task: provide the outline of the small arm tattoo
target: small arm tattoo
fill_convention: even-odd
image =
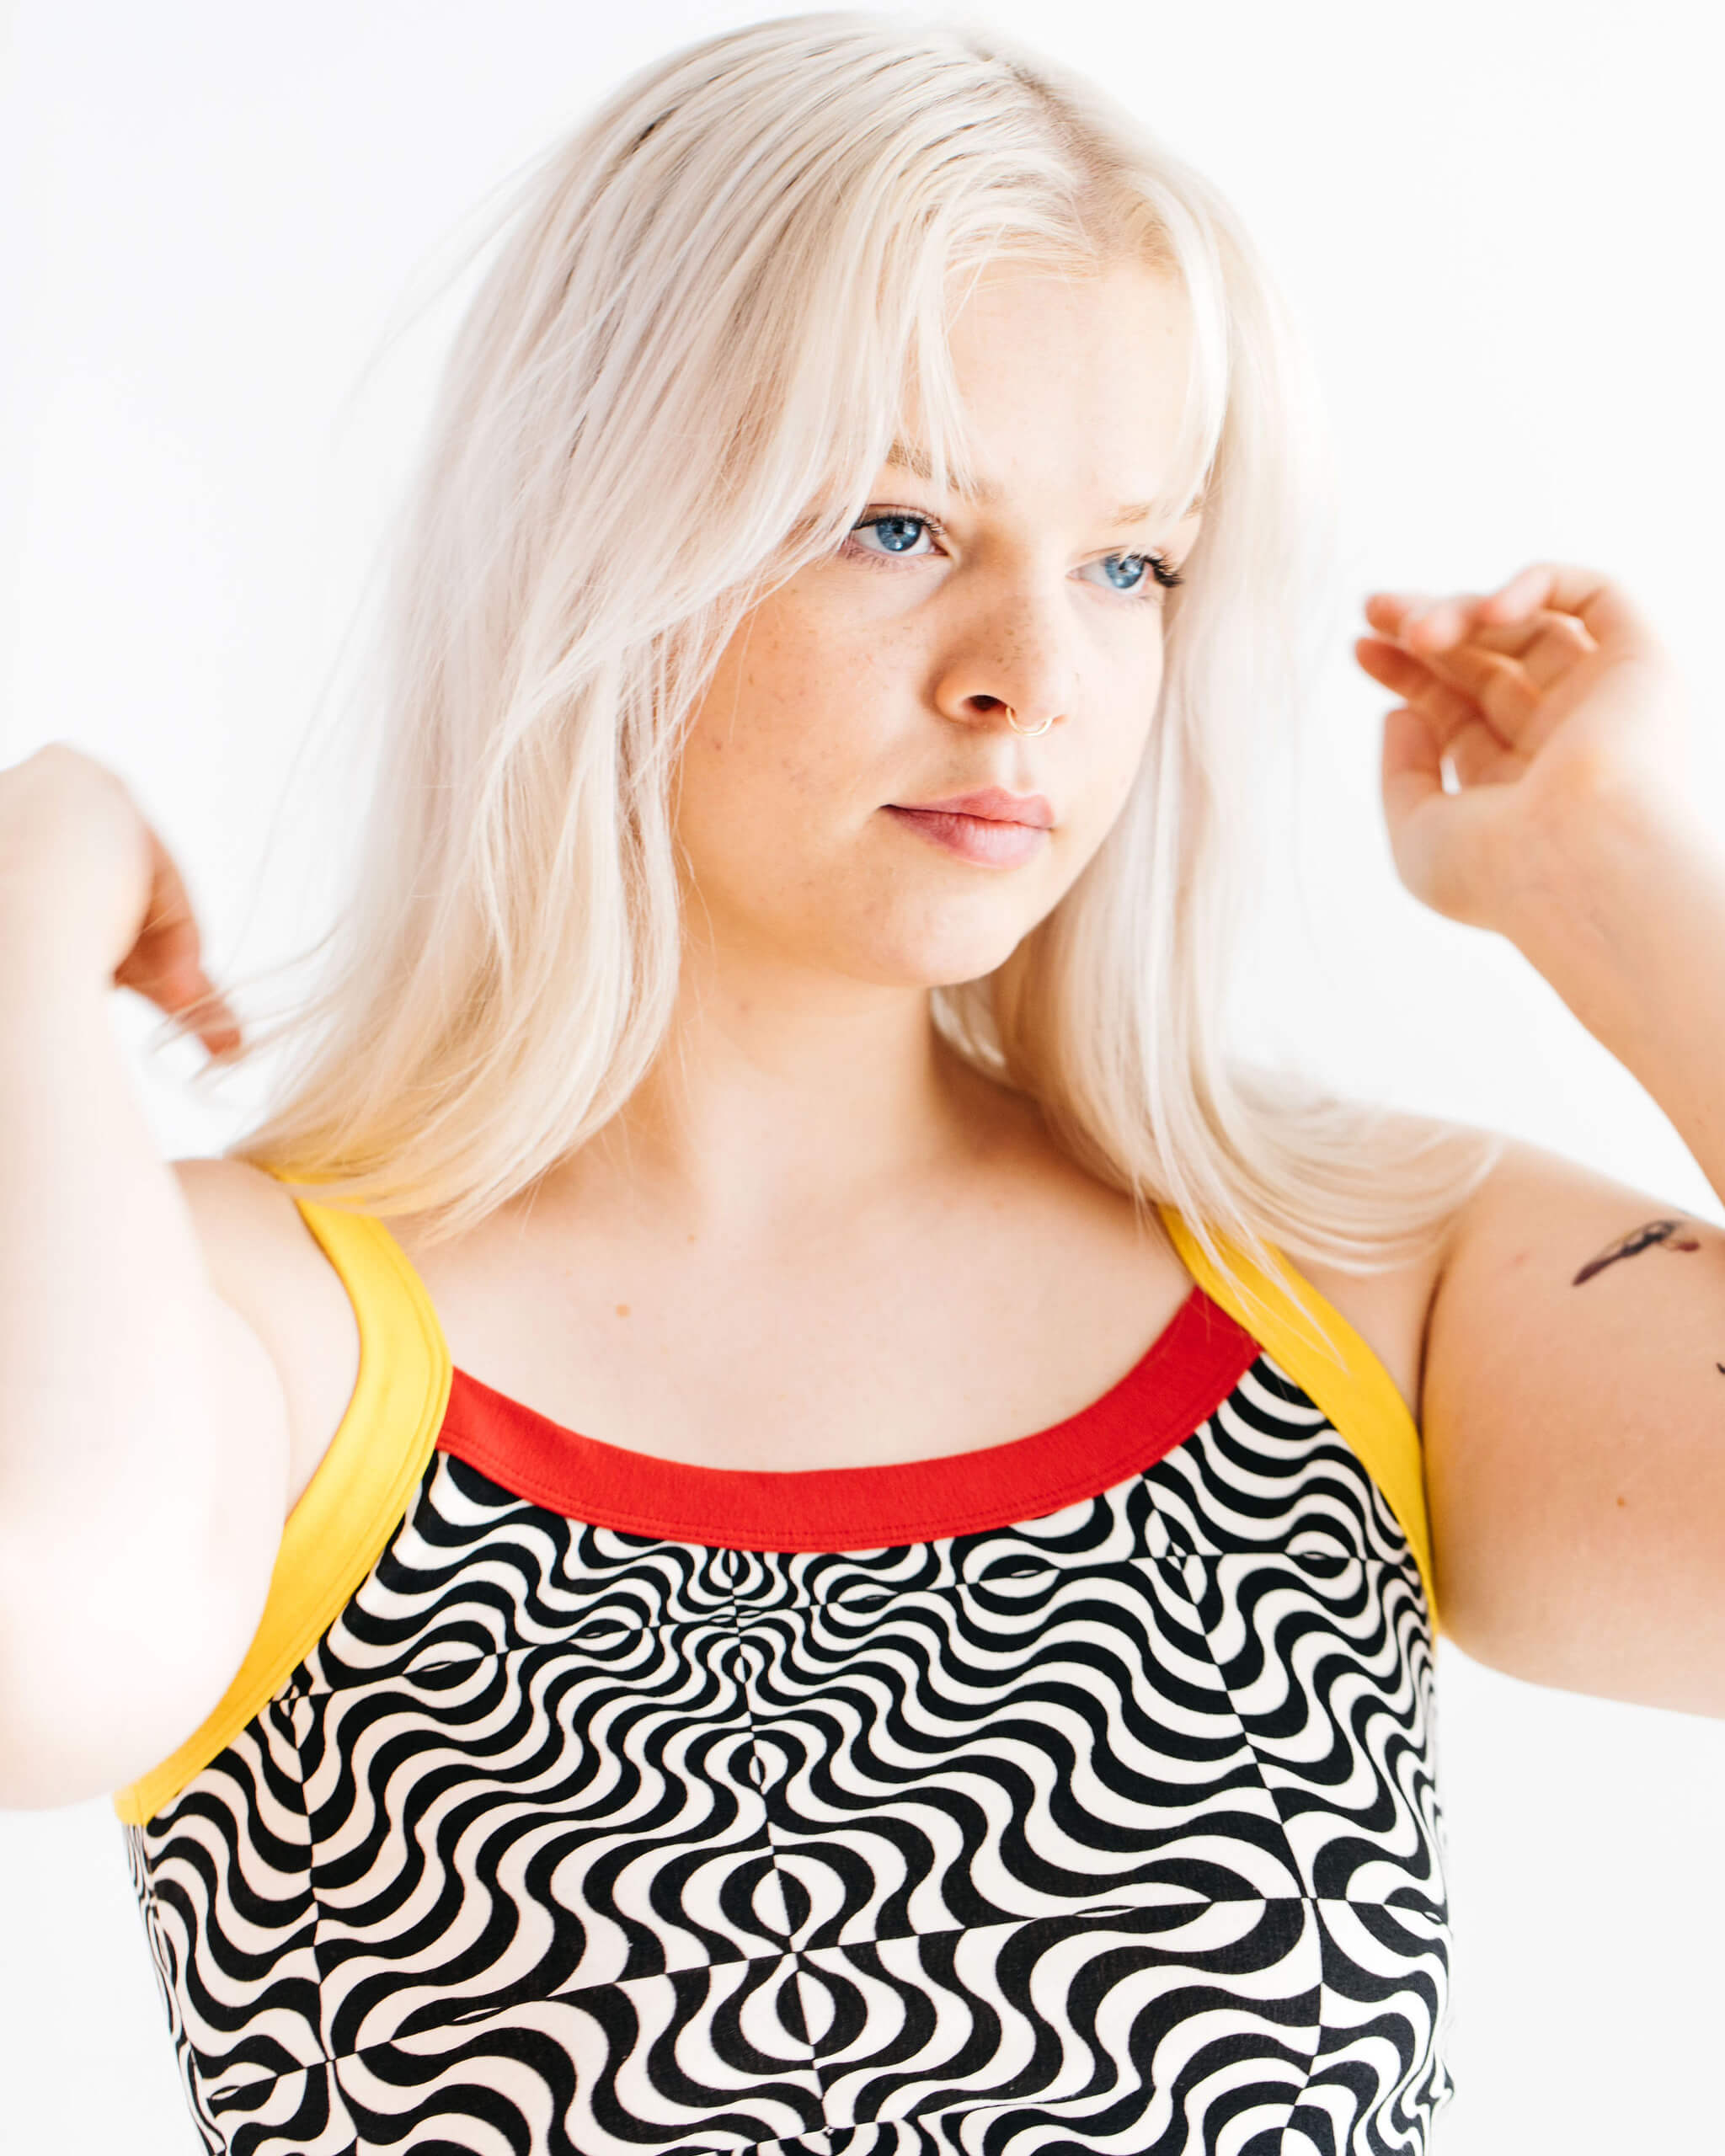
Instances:
[[[1578,1286],[1617,1260],[1633,1257],[1656,1245],[1674,1251],[1695,1251],[1701,1246],[1686,1230],[1686,1223],[1674,1218],[1652,1220],[1620,1237],[1575,1274],[1573,1284]]]

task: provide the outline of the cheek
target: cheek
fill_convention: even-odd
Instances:
[[[688,735],[684,753],[684,793],[692,802],[724,802],[734,809],[741,808],[764,785],[798,783],[803,740],[793,718],[799,700],[801,670],[782,637],[769,626],[757,623],[746,627],[724,654]]]
[[[1086,857],[1100,842],[1124,808],[1148,749],[1161,684],[1162,667],[1159,654],[1147,668],[1142,660],[1108,687],[1107,699],[1092,708],[1091,722],[1074,740],[1071,776],[1074,828],[1081,825],[1087,840]]]
[[[687,735],[682,753],[676,819],[679,837],[698,878],[706,867],[728,882],[752,868],[754,879],[774,860],[783,864],[818,846],[820,834],[844,819],[867,751],[852,737],[857,700],[851,669],[834,662],[830,647],[787,624],[756,619],[729,647]]]

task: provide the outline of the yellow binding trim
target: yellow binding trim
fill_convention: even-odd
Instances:
[[[1208,1295],[1242,1324],[1320,1409],[1355,1453],[1376,1484],[1408,1541],[1421,1576],[1434,1632],[1438,1623],[1421,1436],[1400,1390],[1378,1357],[1348,1321],[1278,1251],[1271,1251],[1282,1277],[1274,1278],[1229,1239],[1215,1238],[1249,1291],[1249,1300],[1230,1284],[1206,1256],[1183,1219],[1172,1206],[1160,1205],[1158,1212],[1182,1261]],[[1288,1290],[1290,1282],[1335,1347],[1333,1355],[1316,1337]]]
[[[334,1267],[354,1306],[360,1341],[355,1389],[323,1460],[286,1520],[262,1618],[244,1661],[221,1701],[199,1730],[172,1755],[112,1799],[120,1820],[139,1825],[152,1818],[243,1730],[305,1658],[369,1573],[402,1517],[435,1447],[450,1390],[451,1363],[439,1321],[425,1289],[393,1236],[377,1219],[296,1198],[302,1216]]]

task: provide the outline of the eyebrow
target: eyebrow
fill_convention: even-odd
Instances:
[[[936,477],[932,461],[918,446],[903,440],[895,440],[884,461],[889,466],[905,469],[929,484],[935,483]],[[1164,520],[1170,515],[1167,504],[1152,500],[1119,504],[1107,520],[1114,525],[1128,526]],[[999,489],[987,479],[980,479],[969,488],[954,486],[953,489],[962,499],[985,505],[998,499]],[[1200,505],[1196,500],[1183,514],[1190,516]]]

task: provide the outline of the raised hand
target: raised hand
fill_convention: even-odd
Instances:
[[[1357,639],[1354,654],[1364,671],[1403,701],[1384,720],[1381,780],[1386,821],[1397,874],[1413,894],[1449,918],[1510,933],[1530,908],[1563,902],[1586,878],[1592,851],[1613,819],[1627,815],[1644,828],[1665,820],[1692,835],[1683,686],[1666,653],[1621,589],[1598,573],[1571,564],[1538,563],[1522,570],[1493,593],[1432,597],[1379,591],[1364,609],[1375,635]],[[1445,790],[1445,766],[1454,774],[1455,792]]]
[[[0,774],[0,915],[12,909],[9,933],[40,942],[69,968],[89,969],[111,985],[132,988],[200,1038],[213,1059],[232,1053],[242,1043],[239,1025],[202,969],[198,926],[179,870],[119,776],[102,763],[63,742],[51,742]]]

